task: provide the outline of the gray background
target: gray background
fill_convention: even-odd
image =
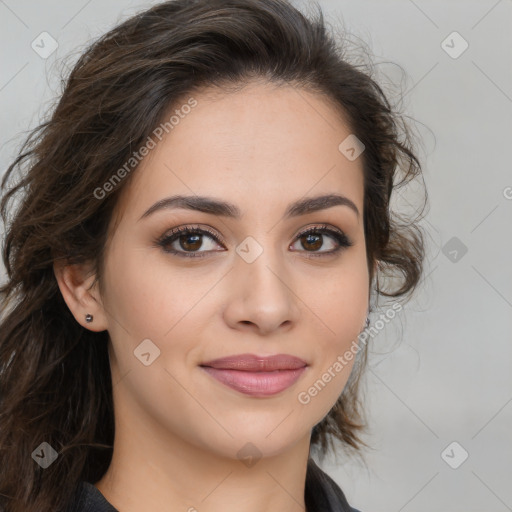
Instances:
[[[402,85],[405,112],[417,120],[416,129],[423,140],[422,156],[431,209],[423,224],[428,231],[428,258],[425,281],[416,296],[396,319],[374,338],[365,391],[371,431],[365,439],[373,448],[366,452],[366,466],[354,459],[326,459],[320,463],[343,488],[351,504],[364,512],[399,511],[501,512],[512,510],[512,336],[512,267],[511,263],[512,177],[509,155],[512,122],[512,0],[453,1],[324,1],[320,2],[332,25],[344,21],[346,29],[369,44],[388,91],[392,80],[400,86],[400,65],[407,73]],[[1,75],[0,79],[1,141],[0,157],[3,173],[23,138],[23,132],[35,126],[60,90],[61,59],[65,57],[69,68],[88,41],[152,2],[109,0],[28,1],[0,0]],[[58,49],[47,59],[41,58],[30,45],[45,30],[58,42]],[[441,43],[455,30],[470,44],[467,50],[455,59],[447,54]],[[462,42],[450,36],[447,41],[452,53],[460,51]],[[461,462],[462,448],[470,455],[456,470],[449,466]],[[443,458],[442,453],[454,440],[459,444]],[[307,0],[295,3],[300,7],[307,6]]]

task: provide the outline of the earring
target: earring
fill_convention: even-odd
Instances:
[[[365,328],[368,328],[370,324],[370,320],[368,316],[367,315],[365,326]]]
[[[88,322],[89,323],[93,321],[93,316],[90,314],[86,314],[85,318],[86,322]]]

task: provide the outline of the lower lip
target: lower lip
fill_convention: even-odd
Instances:
[[[254,372],[235,370],[219,369],[208,367],[200,367],[214,378],[229,387],[247,395],[264,397],[274,395],[283,391],[293,385],[303,373],[306,369],[306,366],[301,368],[292,370],[281,370],[273,372]]]

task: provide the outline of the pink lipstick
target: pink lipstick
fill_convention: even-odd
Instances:
[[[308,364],[304,361],[294,356],[283,354],[271,356],[261,356],[250,354],[241,354],[207,362],[200,365],[201,368],[214,378],[225,385],[242,393],[256,397],[264,397],[274,395],[292,386],[304,372]]]

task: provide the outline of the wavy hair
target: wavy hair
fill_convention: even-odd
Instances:
[[[124,21],[88,46],[70,71],[59,99],[45,121],[31,132],[2,178],[0,211],[6,229],[2,253],[8,281],[0,287],[0,505],[10,512],[43,512],[63,509],[80,480],[96,483],[106,471],[112,457],[114,422],[107,331],[93,333],[76,322],[62,297],[52,267],[58,259],[70,264],[92,262],[101,285],[108,229],[122,190],[127,186],[136,168],[99,200],[93,192],[111,178],[113,170],[120,169],[143,145],[178,100],[206,87],[237,88],[256,78],[309,90],[328,98],[366,149],[361,156],[364,174],[364,227],[371,294],[407,299],[421,280],[425,239],[416,218],[401,218],[390,206],[392,191],[423,175],[404,116],[392,106],[369,68],[350,62],[346,46],[327,29],[321,9],[307,16],[285,0],[177,0],[160,3]],[[345,389],[328,415],[312,429],[311,444],[325,453],[332,438],[358,453],[364,444],[359,434],[366,426],[358,382],[367,360],[367,345],[363,346]],[[30,455],[44,441],[58,453],[58,460],[43,471]],[[381,288],[378,276],[396,286]],[[19,179],[13,180],[15,168],[20,171]]]

